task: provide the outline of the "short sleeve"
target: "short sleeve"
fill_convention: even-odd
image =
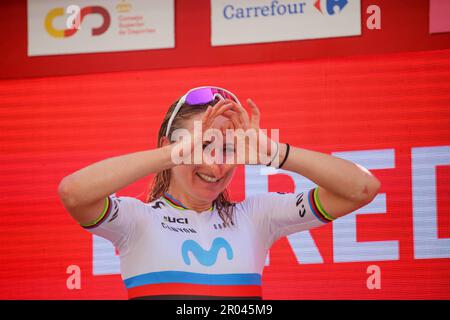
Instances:
[[[261,238],[265,243],[267,250],[277,240],[284,236],[322,226],[335,219],[323,209],[318,198],[317,187],[308,191],[295,194],[293,193],[272,193],[260,194],[248,197],[244,202],[244,205],[248,214],[256,228]]]
[[[139,200],[131,197],[119,197],[112,195],[105,198],[105,204],[104,209],[100,216],[90,224],[80,225],[85,229],[91,233],[104,238],[112,242],[115,247],[120,248],[123,244],[127,242],[129,238],[135,231],[137,225],[142,216],[142,212],[145,204]]]

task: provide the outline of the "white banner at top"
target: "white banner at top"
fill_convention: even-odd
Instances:
[[[245,1],[241,0],[211,0],[211,22],[212,26],[211,39],[212,46],[271,42],[297,40],[327,38],[361,35],[361,5],[360,0],[305,0],[301,1],[287,0],[280,0],[276,1],[264,0]]]
[[[174,48],[174,5],[173,0],[28,0],[27,8],[28,12],[28,56],[97,52],[120,51],[167,48]]]

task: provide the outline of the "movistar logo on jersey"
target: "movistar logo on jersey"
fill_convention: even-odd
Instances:
[[[192,240],[187,240],[183,242],[182,247],[182,257],[186,265],[191,265],[191,261],[189,255],[189,251],[196,258],[199,263],[205,266],[211,266],[215,264],[218,256],[219,251],[223,248],[226,252],[227,259],[232,261],[233,257],[233,251],[231,245],[223,238],[219,237],[214,239],[211,248],[208,250],[203,249],[196,241]]]

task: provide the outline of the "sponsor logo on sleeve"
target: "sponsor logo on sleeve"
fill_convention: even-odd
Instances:
[[[119,208],[117,202],[120,202],[120,199],[115,198],[111,198],[112,200],[113,205],[112,212],[113,212],[111,218],[107,221],[110,222],[111,222],[115,220],[118,216]]]
[[[297,201],[296,202],[296,206],[298,209],[299,216],[303,218],[305,215],[306,211],[304,203],[304,193],[301,193],[296,196]]]

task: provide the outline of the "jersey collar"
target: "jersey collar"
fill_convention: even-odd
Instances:
[[[173,196],[172,197],[169,193],[165,192],[162,197],[169,205],[179,210],[192,210],[184,206],[180,201],[176,200]],[[207,210],[209,211],[213,211],[214,205],[214,204]]]

